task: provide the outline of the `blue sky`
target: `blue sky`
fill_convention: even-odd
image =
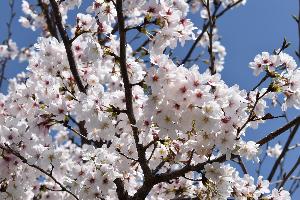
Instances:
[[[298,39],[297,25],[291,16],[298,14],[298,0],[248,0],[246,5],[232,10],[226,13],[217,23],[221,37],[221,43],[226,47],[227,55],[225,59],[225,67],[222,73],[222,77],[228,85],[239,84],[241,88],[249,90],[261,79],[252,75],[252,71],[248,67],[248,63],[259,53],[263,51],[267,51],[271,52],[275,49],[280,47],[284,37],[286,37],[288,41],[292,43],[287,52],[296,58],[294,52],[298,47]],[[15,7],[17,15],[13,25],[13,39],[17,42],[19,47],[27,46],[34,43],[39,33],[26,29],[22,29],[17,20],[21,13],[21,0],[16,0],[16,5]],[[248,130],[248,137],[255,140],[283,125],[285,121],[282,119],[278,119],[265,124],[257,130]],[[6,30],[5,23],[8,19],[9,12],[7,0],[0,0],[0,42],[6,37]],[[8,77],[13,77],[19,72],[25,70],[27,63],[19,63],[15,61],[9,63],[6,73]],[[295,150],[289,154],[287,162],[287,169],[289,169],[299,155],[299,151]],[[199,12],[190,17],[193,21],[201,27],[202,23]],[[263,171],[266,177],[275,159],[268,159],[267,164]],[[289,118],[291,119],[300,113],[300,112],[291,109],[289,112]],[[183,48],[178,51],[180,55],[185,55],[186,49]],[[254,172],[252,164],[248,163],[249,172]],[[300,142],[299,132],[293,143]],[[279,138],[283,141],[286,139],[287,133]],[[89,1],[85,0],[84,8]],[[300,194],[299,190],[296,194]]]

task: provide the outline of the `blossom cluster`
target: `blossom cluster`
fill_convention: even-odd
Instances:
[[[190,4],[183,0],[130,0],[122,1],[126,32],[136,30],[149,40],[149,45],[138,52],[130,43],[126,45],[126,67],[132,91],[132,106],[136,124],[131,124],[128,118],[125,90],[120,64],[120,39],[114,28],[118,22],[115,2],[108,0],[94,0],[84,13],[77,13],[76,24],[71,26],[72,38],[71,49],[80,80],[85,87],[86,92],[80,91],[70,68],[69,59],[64,42],[47,32],[47,23],[44,14],[24,0],[22,6],[25,16],[20,18],[21,24],[26,28],[46,30],[33,47],[27,50],[28,65],[27,70],[11,80],[7,95],[0,94],[0,199],[75,199],[118,199],[116,179],[121,179],[128,194],[132,196],[142,187],[145,177],[137,148],[141,145],[147,148],[145,153],[149,167],[157,175],[163,174],[201,163],[206,163],[202,169],[188,171],[185,175],[155,184],[145,199],[154,200],[172,199],[179,197],[224,200],[232,197],[238,200],[251,199],[286,200],[291,199],[290,194],[282,188],[269,188],[270,183],[261,176],[256,180],[248,174],[242,175],[229,161],[237,158],[259,162],[259,144],[246,138],[248,128],[256,128],[267,119],[268,101],[276,99],[280,94],[284,95],[283,111],[289,107],[300,108],[300,71],[292,57],[283,52],[274,55],[264,52],[256,57],[250,65],[256,75],[264,71],[272,80],[268,87],[248,91],[240,89],[238,85],[228,86],[221,78],[220,73],[212,74],[208,70],[201,74],[197,65],[187,68],[185,64],[179,65],[171,55],[166,53],[166,49],[176,49],[178,41],[183,47],[186,41],[195,40],[198,34],[194,33],[197,28],[189,18],[190,11],[198,6],[196,1]],[[219,41],[216,27],[213,31],[213,41],[212,50],[216,55],[216,72],[222,71],[226,50]],[[81,5],[81,0],[64,0],[59,5],[63,25],[67,24],[68,11]],[[199,42],[201,47],[207,48],[210,40],[207,31]],[[10,53],[0,45],[0,56],[16,57],[14,53]],[[276,157],[281,149],[275,145],[275,149],[268,149],[268,155]],[[238,2],[234,0],[221,0],[221,4],[225,8]],[[222,161],[211,162],[223,155],[227,157]],[[42,0],[43,6],[50,6],[50,1]],[[136,138],[132,128],[138,128],[139,133]],[[16,46],[11,42],[10,49]]]
[[[4,44],[0,45],[0,58],[3,59],[12,59],[12,60],[16,58],[18,54],[18,49],[17,44],[10,39],[9,39],[7,43],[8,44]]]
[[[249,66],[253,69],[253,72],[256,76],[265,71],[267,77],[273,78],[271,84],[272,88],[275,92],[279,92],[284,94],[284,102],[282,105],[282,110],[286,110],[289,107],[294,107],[299,110],[300,106],[300,71],[294,59],[289,55],[285,53],[281,52],[275,55],[271,55],[267,52],[262,52],[262,54],[259,54],[255,57],[253,62],[250,62]]]

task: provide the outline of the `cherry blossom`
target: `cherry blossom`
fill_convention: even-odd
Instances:
[[[248,91],[236,85],[227,85],[220,73],[224,67],[226,49],[221,43],[216,21],[219,8],[225,11],[246,3],[240,0],[202,1],[168,0],[131,1],[93,0],[88,7],[73,16],[75,23],[69,25],[70,11],[82,6],[82,0],[41,0],[39,6],[34,6],[27,1],[22,0],[23,15],[19,20],[22,26],[34,30],[41,30],[42,34],[32,48],[21,49],[20,54],[15,42],[9,40],[7,44],[0,45],[0,58],[28,60],[27,70],[10,80],[7,94],[0,94],[0,199],[78,199],[149,199],[182,199],[191,198],[224,200],[230,198],[239,200],[252,199],[284,200],[291,199],[290,194],[284,187],[274,188],[271,183],[272,178],[250,175],[244,165],[243,160],[259,162],[262,146],[282,133],[274,132],[257,141],[249,139],[254,130],[267,121],[275,118],[272,113],[271,101],[283,101],[281,106],[273,105],[285,113],[288,108],[300,109],[300,71],[295,60],[281,49],[273,53],[263,52],[255,56],[249,66],[256,76],[263,73],[265,77],[262,81],[270,80],[264,85],[260,84]],[[208,70],[199,71],[206,66],[190,59],[190,55],[181,60],[172,54],[176,49],[186,47],[188,41],[195,42],[193,46],[208,52],[204,55]],[[191,12],[199,9],[207,27],[197,27],[190,18]],[[128,42],[133,31],[146,41],[141,47]],[[278,158],[282,151],[281,145],[267,148],[267,155]],[[299,125],[299,117],[284,126],[285,130]],[[54,21],[50,24],[44,8],[51,9]],[[241,171],[236,164],[242,166]]]

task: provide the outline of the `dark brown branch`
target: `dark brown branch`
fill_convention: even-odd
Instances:
[[[187,165],[180,169],[169,172],[164,173],[160,174],[157,175],[155,180],[156,184],[162,182],[166,182],[168,181],[182,176],[189,172],[194,171],[199,172],[204,169],[204,167],[205,165],[210,163],[219,162],[221,163],[226,161],[226,155],[222,155],[222,156],[216,158],[212,160],[209,160],[205,162],[196,164],[197,165]],[[235,155],[231,155],[231,159],[237,158],[239,156]]]
[[[280,162],[278,169],[279,167],[279,172],[277,176],[277,179],[275,180],[279,180],[280,178],[285,176],[284,171],[284,169],[285,159],[281,159],[283,160]],[[277,188],[279,184],[277,184],[276,186]]]
[[[156,175],[153,179],[146,181],[144,183],[142,187],[138,189],[137,193],[131,198],[129,199],[139,200],[144,199],[151,190],[153,186],[159,183],[164,182],[168,182],[173,179],[180,177],[182,177],[187,173],[192,171],[196,171],[199,172],[205,168],[203,167],[207,164],[217,162],[225,162],[226,160],[226,155],[223,155],[219,157],[218,158],[194,165],[186,164],[183,168],[169,172],[167,172],[160,174]],[[231,155],[233,159],[238,157],[235,155]],[[124,191],[120,192],[123,193]]]
[[[298,176],[291,176],[287,179],[290,180],[294,180],[299,181],[300,179],[300,177]],[[275,181],[269,184],[275,184],[280,183],[284,180],[278,180],[276,181]],[[299,173],[298,172],[298,174],[299,174]]]
[[[267,73],[255,87],[253,87],[251,91],[253,91],[258,88],[261,84],[265,82],[268,78],[269,77]]]
[[[98,141],[90,140],[86,138],[88,134],[86,129],[85,126],[85,121],[81,121],[77,123],[77,125],[81,134],[82,135],[85,137],[81,137],[81,144],[87,144],[92,145],[96,148],[101,148],[105,143],[106,142],[101,139],[99,140],[101,141]]]
[[[123,181],[119,178],[118,178],[114,180],[115,185],[116,183],[117,188],[116,190],[118,198],[121,200],[128,200],[129,198],[129,196],[126,190],[125,190]]]
[[[148,159],[147,158],[147,162],[149,162],[154,154],[155,151],[157,147],[157,144],[154,144],[154,146],[150,155]]]
[[[286,154],[288,150],[289,146],[293,139],[295,135],[298,130],[300,123],[298,123],[294,128],[290,134],[281,153],[275,162],[270,173],[268,177],[268,180],[271,181],[280,163],[282,159]]]
[[[124,18],[122,8],[122,2],[121,0],[117,0],[116,5],[117,5],[116,9],[117,9],[118,22],[120,37],[120,69],[124,85],[126,102],[126,108],[128,117],[131,124],[134,132],[139,130],[136,129],[138,128],[134,128],[136,123],[136,122],[133,111],[132,96],[132,90],[128,75],[126,63],[126,32],[124,26]]]
[[[202,177],[201,179],[195,179],[187,177],[184,175],[183,178],[188,180],[196,182],[203,181]]]
[[[138,162],[138,160],[134,158],[132,158],[121,152],[120,149],[116,149],[117,152],[124,157],[129,160],[132,160],[134,162]]]
[[[159,141],[157,140],[152,140],[152,141],[145,145],[144,148],[146,150],[151,146],[157,144],[155,143]]]
[[[287,175],[284,176],[283,179],[278,188],[280,188],[284,186],[284,185],[290,177],[298,167],[300,164],[300,156],[299,156],[297,161]]]
[[[164,161],[161,161],[153,171],[154,175],[155,174],[163,167],[166,162],[167,161],[162,160]]]
[[[118,30],[118,24],[116,22],[115,26],[114,26],[112,31],[111,34],[115,34]]]
[[[293,179],[293,181],[291,185],[290,186],[289,191],[291,195],[291,197],[298,188],[299,190],[300,182],[300,170],[299,170],[296,176],[297,178],[292,177],[289,179]]]
[[[77,135],[82,139],[80,140],[85,140],[90,141],[85,137],[87,136],[85,136],[79,132],[72,128],[72,126],[71,126],[66,123],[59,121],[57,122],[63,125],[63,126],[67,128],[71,131]]]
[[[77,33],[75,33],[75,35],[72,39],[71,38],[69,42],[72,43],[80,36],[85,33],[89,33],[92,32],[88,30],[85,30],[81,31]]]
[[[300,59],[300,21],[299,23],[300,17],[300,0],[299,0],[299,4],[298,2],[299,6],[298,17],[298,41],[299,39],[298,44],[298,56],[297,54],[299,61]]]
[[[266,94],[270,92],[270,91],[269,87],[261,96],[259,92],[257,92],[255,101],[253,106],[249,114],[248,118],[244,124],[240,127],[238,128],[237,133],[237,138],[241,137],[240,136],[239,134],[240,134],[242,130],[246,127],[248,123],[254,120],[256,115],[255,114],[255,109],[260,99],[262,99]]]
[[[136,147],[138,154],[138,160],[143,172],[144,176],[144,182],[142,187],[138,189],[132,199],[144,199],[149,193],[153,186],[153,176],[147,162],[145,151],[142,144],[139,144],[139,131],[136,125],[136,120],[134,115],[132,97],[132,87],[130,83],[127,70],[126,59],[126,40],[125,19],[123,13],[123,9],[122,0],[117,0],[116,3],[117,16],[118,20],[118,25],[120,40],[120,68],[121,74],[123,81],[125,93],[125,100],[126,108],[127,112],[126,113],[130,122]],[[116,184],[117,186],[118,196],[126,192],[124,190],[124,186],[120,193],[121,185],[117,184],[122,180],[116,179],[117,183]]]
[[[273,116],[269,113],[268,112],[265,116],[258,118],[253,119],[253,121],[266,120],[276,119],[280,118],[284,118],[286,116],[282,115],[278,116]]]
[[[42,0],[38,0],[38,5],[40,6],[42,13],[44,16],[46,21],[47,27],[48,30],[51,36],[56,38],[58,41],[59,39],[56,28],[54,22],[51,18],[51,14],[47,4],[43,3]]]
[[[6,65],[9,60],[9,58],[5,58],[5,59],[0,61],[1,66],[1,70],[0,74],[1,72],[0,77],[0,90],[2,87],[3,81],[6,79],[5,74]]]
[[[297,117],[293,120],[288,123],[282,127],[273,132],[272,132],[268,135],[257,142],[257,144],[259,144],[261,146],[272,140],[277,137],[283,133],[287,130],[296,125],[299,125],[300,123],[300,116]]]
[[[84,144],[91,144],[93,143],[86,138],[88,134],[86,129],[85,126],[85,121],[81,121],[77,123],[76,123],[78,127],[81,134],[82,135],[85,137],[81,137],[81,143]]]
[[[144,22],[141,24],[137,26],[129,27],[125,28],[125,31],[136,30],[140,32],[142,32],[142,29],[146,27],[144,26],[151,24],[155,24],[156,22],[156,20],[152,21],[148,21],[145,19],[144,18]]]
[[[10,38],[11,40],[12,34],[12,30],[11,30],[14,17],[16,16],[16,13],[14,11],[14,7],[15,1],[13,0],[11,1],[9,1],[10,16],[8,22],[6,23],[7,29],[7,38],[1,43],[8,45],[8,50],[10,50],[9,43]],[[2,87],[3,82],[6,78],[5,77],[5,70],[7,66],[7,62],[12,59],[9,57],[7,58],[5,58],[0,61],[1,70],[0,79],[0,90]]]
[[[215,56],[213,50],[213,31],[215,24],[215,20],[214,16],[211,16],[210,8],[209,3],[209,1],[207,1],[207,5],[205,6],[207,10],[209,19],[209,31],[206,33],[208,33],[209,41],[208,51],[210,59],[210,64],[209,68],[211,75],[215,74],[216,73],[215,64]]]
[[[240,156],[238,156],[238,163],[240,166],[244,174],[248,174],[248,171],[245,165]]]
[[[87,136],[88,135],[87,131],[85,127],[85,121],[82,121],[78,122],[70,116],[68,116],[69,119],[78,126],[79,132],[73,129],[68,123],[68,121],[64,122],[63,121],[59,121],[57,122],[63,125],[63,126],[67,128],[80,137],[81,141],[81,145],[85,144],[92,145],[96,148],[101,148],[104,144],[108,144],[106,143],[108,142],[101,139],[99,140],[101,141],[96,141],[88,139]]]
[[[293,18],[294,18],[296,22],[298,27],[297,26],[298,30],[298,50],[295,51],[296,54],[299,60],[300,60],[300,20],[299,22],[300,18],[300,0],[299,0],[298,5],[298,10],[299,8],[298,12],[298,16],[293,16]]]
[[[192,54],[198,43],[202,38],[204,34],[207,30],[209,26],[209,23],[205,23],[203,26],[202,31],[199,36],[198,36],[189,50],[187,54],[184,58],[181,63],[181,65],[186,63]]]
[[[79,74],[77,70],[75,58],[72,49],[72,45],[69,39],[69,37],[62,23],[62,18],[61,14],[59,10],[59,7],[56,1],[54,0],[50,0],[50,1],[55,19],[56,26],[58,27],[59,32],[64,44],[67,55],[68,60],[70,67],[70,69],[75,81],[80,92],[86,93],[86,89],[81,81]]]
[[[31,167],[36,169],[44,174],[50,178],[58,185],[61,187],[61,191],[67,192],[68,193],[72,196],[77,200],[79,200],[79,198],[69,190],[61,183],[50,173],[36,165],[32,164],[29,163],[25,157],[24,157],[18,152],[14,150],[10,147],[8,145],[2,146],[4,145],[0,144],[0,148],[10,153],[11,153],[17,157],[25,164],[26,164]]]
[[[274,74],[268,70],[267,70],[265,75],[261,80],[251,91],[254,91],[256,89],[262,84],[270,77],[274,78]],[[278,55],[290,45],[290,43],[286,41],[285,37],[284,40],[280,49],[277,51],[274,50],[274,54],[277,55]]]

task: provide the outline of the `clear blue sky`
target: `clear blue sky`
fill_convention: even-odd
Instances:
[[[255,55],[263,51],[267,51],[272,52],[274,48],[279,48],[285,36],[292,44],[287,51],[290,55],[295,56],[294,52],[298,47],[298,35],[296,23],[291,16],[298,14],[298,0],[248,0],[246,5],[235,9],[226,13],[218,22],[219,32],[222,37],[221,43],[226,47],[227,53],[225,60],[225,68],[222,73],[222,77],[226,81],[228,85],[239,84],[241,88],[248,90],[254,86],[260,79],[252,75],[252,71],[248,67],[248,63],[253,59]],[[19,47],[26,46],[33,44],[36,40],[38,33],[30,30],[24,29],[20,26],[17,20],[21,13],[21,0],[16,0],[16,11],[17,15],[13,27],[13,39],[18,42]],[[284,119],[278,119],[263,125],[259,130],[248,130],[248,137],[255,140],[284,124]],[[0,0],[0,42],[6,35],[6,30],[5,23],[8,18],[9,10],[7,4],[8,0]],[[6,72],[7,76],[12,77],[26,68],[27,63],[10,62]],[[299,154],[298,149],[289,154],[287,162],[287,169],[289,169]],[[195,23],[201,27],[200,15],[197,13],[191,17]],[[267,172],[274,162],[274,159],[267,159],[267,167],[262,171]],[[289,118],[291,119],[300,113],[299,111],[290,110]],[[300,142],[299,132],[294,142],[295,144]],[[254,172],[253,168],[250,162],[248,167],[250,172]],[[180,50],[179,53],[185,56],[186,51]],[[84,7],[91,1],[84,0]],[[287,134],[286,132],[280,139],[284,140]],[[300,191],[298,190],[297,195],[299,195]],[[266,172],[265,176],[269,175]]]

